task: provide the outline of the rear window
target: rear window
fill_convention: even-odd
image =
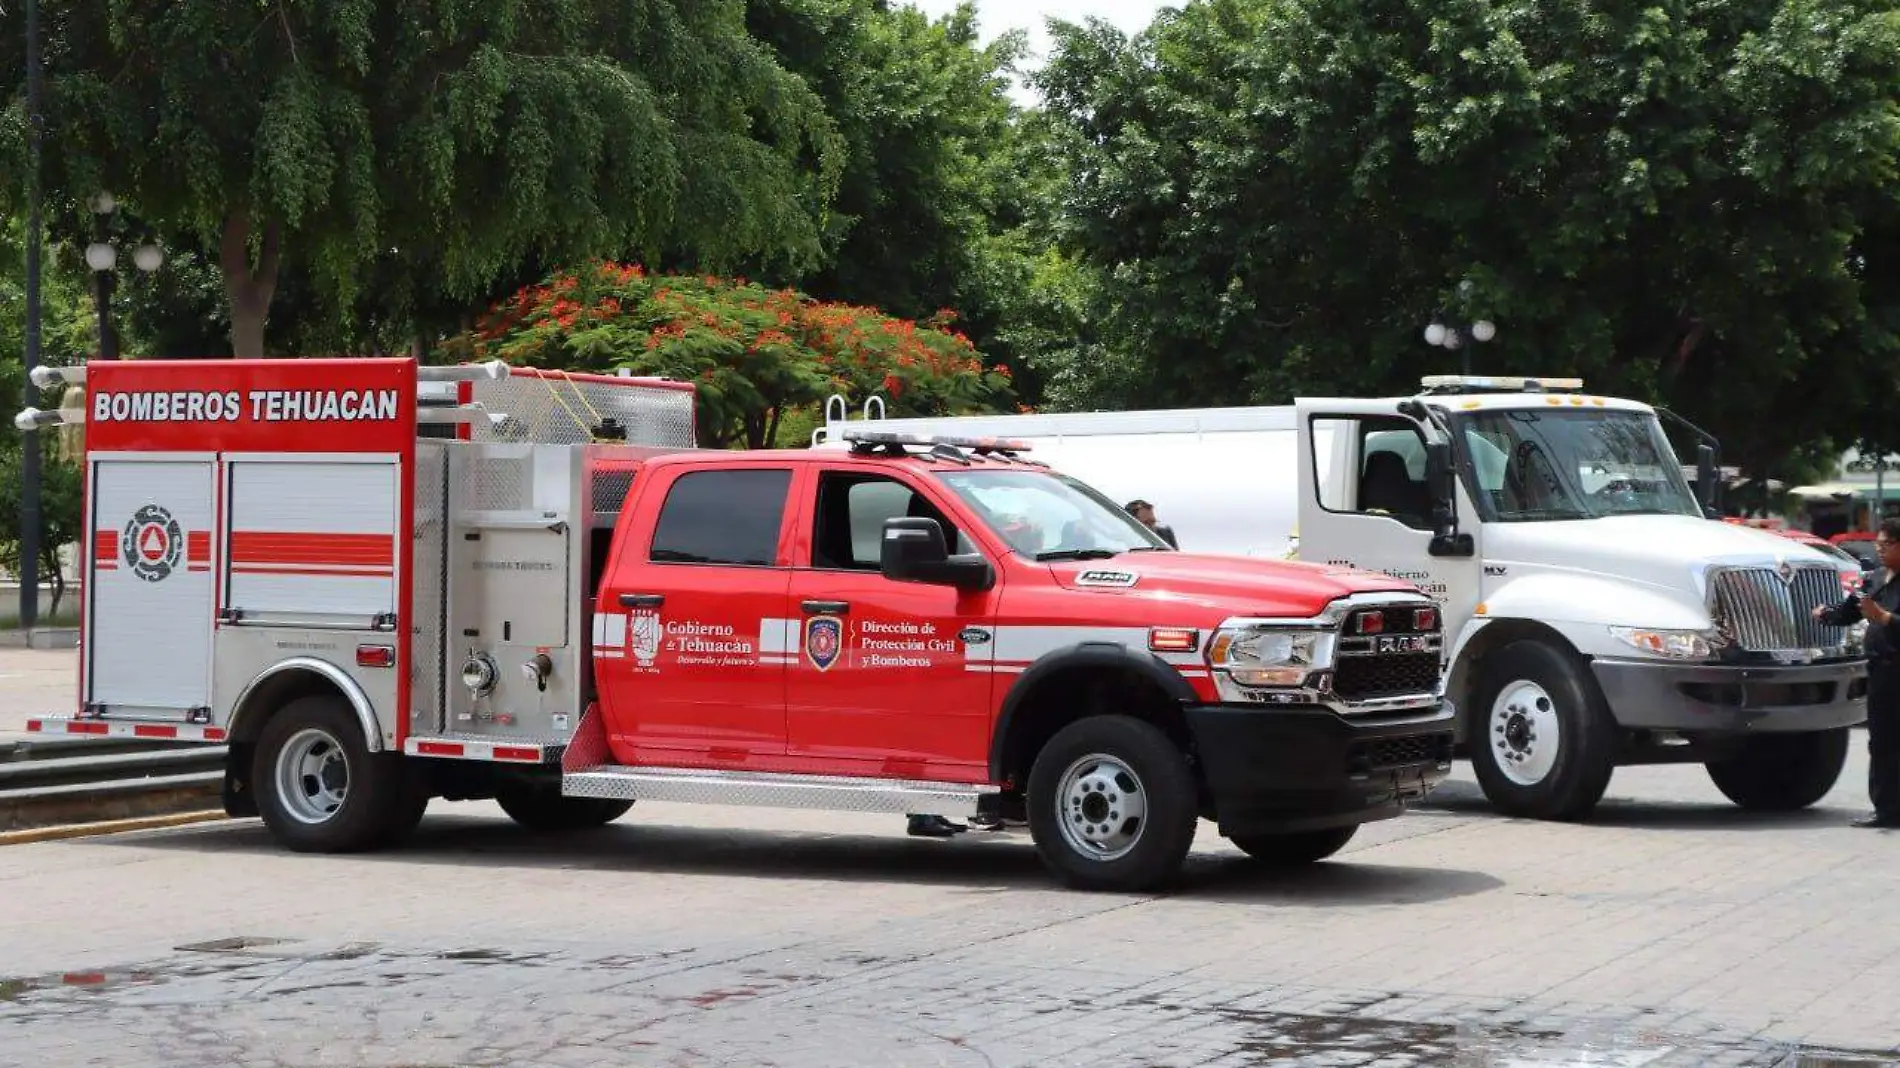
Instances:
[[[669,488],[656,528],[649,559],[654,562],[712,564],[736,566],[771,566],[776,562],[778,541],[791,477],[790,469],[744,469],[691,472],[681,475]]]

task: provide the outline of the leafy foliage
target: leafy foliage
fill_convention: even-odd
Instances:
[[[1607,0],[1585,5],[1537,0],[1200,0],[1130,41],[1102,24],[1060,27],[1058,54],[1038,80],[1063,123],[1075,248],[1108,280],[1109,335],[1139,373],[1101,380],[1092,393],[1171,404],[1261,402],[1305,394],[1409,392],[1420,374],[1456,370],[1460,357],[1423,346],[1418,333],[1435,312],[1499,322],[1499,339],[1472,354],[1480,370],[1581,374],[1598,389],[1669,400],[1725,438],[1728,459],[1761,471],[1817,435],[1842,432],[1843,408],[1900,358],[1892,219],[1900,188],[1900,16],[1891,0]]]
[[[458,346],[457,356],[571,370],[606,371],[621,369],[695,383],[702,445],[762,448],[775,445],[779,426],[790,412],[820,405],[833,392],[862,397],[878,391],[887,398],[891,415],[954,414],[992,408],[1009,400],[1009,372],[1001,366],[986,368],[967,337],[951,329],[954,316],[946,310],[919,324],[860,306],[816,301],[791,289],[772,289],[743,279],[651,274],[636,265],[596,262],[523,290],[494,310],[477,332]]]
[[[521,265],[608,252],[687,257],[711,265],[750,257],[794,265],[814,259],[836,175],[836,138],[818,100],[745,32],[742,0],[652,0],[638,4],[590,0],[334,0],[291,0],[264,6],[244,0],[158,5],[76,0],[46,12],[48,192],[80,200],[102,186],[135,204],[167,233],[215,250],[230,305],[235,351],[259,356],[281,262],[298,261],[340,317],[367,283],[395,281],[423,305],[437,295],[479,300]],[[0,69],[21,70],[15,4],[0,40]],[[22,128],[17,97],[11,104],[2,159],[17,162]]]

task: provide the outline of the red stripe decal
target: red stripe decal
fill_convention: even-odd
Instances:
[[[26,730],[30,733],[38,733],[45,732],[45,725],[43,721],[37,720],[28,720],[26,724]]]
[[[510,747],[496,746],[493,751],[495,760],[503,760],[537,762],[540,758],[540,752],[537,748],[521,747]]]
[[[418,755],[441,756],[463,756],[463,746],[456,744],[422,741],[418,741],[417,746]]]
[[[103,735],[109,733],[109,725],[103,722],[71,722],[66,725],[67,733],[90,734]]]
[[[231,559],[234,564],[291,565],[326,564],[395,567],[395,544],[393,536],[388,534],[333,534],[239,531],[231,535]]]
[[[109,561],[115,561],[119,550],[119,533],[115,530],[101,530],[95,532],[93,547],[93,558],[95,562],[102,565]]]
[[[191,564],[208,564],[211,556],[211,539],[209,531],[190,531],[187,535],[187,561]]]
[[[134,725],[133,735],[137,737],[164,738],[176,738],[178,734],[177,728],[168,726],[142,725]]]
[[[387,578],[393,576],[393,568],[363,568],[327,565],[312,565],[300,566],[290,565],[272,566],[250,565],[236,565],[231,568],[232,574],[283,576],[360,577],[378,577]]]
[[[204,731],[204,738],[209,741],[222,741],[226,739],[227,733],[225,729],[212,727],[207,727]]]

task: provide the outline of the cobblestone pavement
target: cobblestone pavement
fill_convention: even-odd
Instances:
[[[1727,806],[1694,767],[1622,770],[1599,817],[1585,825],[1540,824],[1489,815],[1464,769],[1425,810],[1367,828],[1336,860],[1292,875],[1260,872],[1205,827],[1181,891],[1161,897],[1085,895],[1052,888],[1021,833],[969,834],[948,843],[905,839],[899,819],[642,804],[612,827],[580,835],[533,837],[486,804],[436,805],[415,844],[395,853],[348,857],[299,856],[275,849],[255,821],[0,848],[0,1067],[199,1068],[212,1065],[362,1068],[453,1065],[1087,1066],[1091,1068],[1510,1066],[1863,1068],[1900,1062],[1900,835],[1845,827],[1864,805],[1864,756],[1858,750],[1840,789],[1817,811],[1765,819]]]

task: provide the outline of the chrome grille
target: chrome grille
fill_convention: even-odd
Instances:
[[[1847,643],[1844,629],[1814,621],[1811,613],[1816,606],[1836,604],[1843,596],[1839,573],[1835,568],[1809,565],[1792,567],[1786,580],[1776,568],[1762,567],[1721,569],[1712,575],[1716,617],[1725,635],[1741,649],[1750,652],[1784,652],[1798,650],[1842,651]]]
[[[1435,693],[1438,689],[1442,651],[1442,620],[1435,604],[1401,602],[1354,610],[1342,623],[1338,652],[1330,687],[1335,696],[1349,704],[1410,695]],[[1378,629],[1368,634],[1361,623],[1362,617],[1376,617]],[[1422,622],[1417,613],[1421,610],[1429,611],[1429,619]]]

